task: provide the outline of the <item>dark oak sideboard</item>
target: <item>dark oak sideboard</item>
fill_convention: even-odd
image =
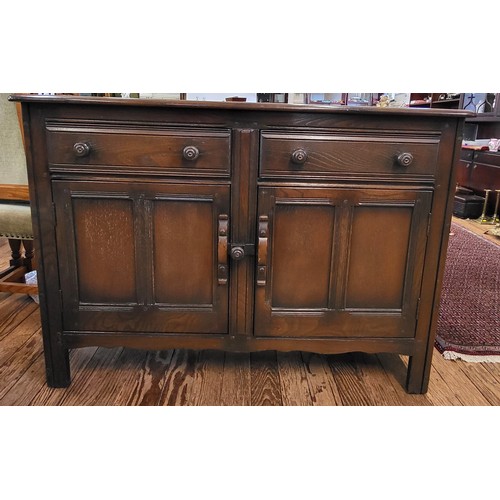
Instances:
[[[460,154],[462,125],[468,113],[460,111],[360,108],[275,104],[221,103],[105,98],[13,95],[22,103],[37,254],[40,303],[48,385],[61,388],[70,385],[69,349],[87,346],[123,346],[146,349],[192,348],[236,351],[293,350],[333,353],[358,351],[396,353],[409,356],[407,391],[418,394],[427,391],[455,185],[455,168]]]

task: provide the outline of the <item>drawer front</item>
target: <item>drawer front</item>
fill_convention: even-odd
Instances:
[[[228,177],[230,173],[230,130],[180,129],[169,129],[153,130],[149,129],[89,128],[65,128],[48,126],[47,131],[47,142],[49,167],[52,172],[72,171],[81,169],[85,172],[106,173],[117,171],[163,175]]]
[[[288,134],[272,132],[262,132],[261,140],[260,174],[264,177],[313,177],[317,178],[364,174],[415,175],[433,176],[436,170],[439,142],[439,136],[419,137],[414,138],[391,136],[370,136],[312,135]]]
[[[474,157],[474,150],[466,149],[462,149],[461,152],[461,157],[460,155],[461,160],[469,162],[473,161]]]

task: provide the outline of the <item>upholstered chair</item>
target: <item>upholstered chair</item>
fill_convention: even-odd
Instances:
[[[26,166],[26,160],[23,142],[16,104],[8,100],[9,94],[0,94],[0,237],[7,238],[10,246],[11,255],[10,266],[6,269],[0,271],[0,292],[22,293],[35,294],[38,287],[31,285],[26,285],[24,278],[25,273],[32,270],[34,254],[33,245],[33,235]]]

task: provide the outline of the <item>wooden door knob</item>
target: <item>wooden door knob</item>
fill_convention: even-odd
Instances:
[[[233,247],[231,250],[231,258],[234,260],[240,260],[244,258],[245,256],[245,251],[243,247],[237,246],[238,247]]]

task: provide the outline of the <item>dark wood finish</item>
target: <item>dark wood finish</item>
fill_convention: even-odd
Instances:
[[[268,238],[261,236],[267,232],[259,227],[259,275],[262,266],[266,266],[269,276],[256,291],[256,317],[255,334],[285,337],[405,337],[414,335],[431,197],[431,192],[418,193],[407,190],[381,190],[329,188],[301,188],[262,188],[259,194],[259,215],[269,218],[270,229]],[[383,275],[383,287],[379,284]]]
[[[482,151],[477,151],[462,149],[460,160],[457,171],[457,185],[471,189],[475,193],[484,197],[485,193],[485,189],[491,189],[493,192],[488,199],[487,213],[491,215],[493,213],[496,200],[496,194],[494,191],[500,189],[500,153],[496,152]]]
[[[439,92],[437,93],[411,93],[409,107],[431,108],[452,109],[461,109],[464,102],[464,94],[462,93],[455,94]]]
[[[484,189],[490,189],[495,190],[500,188],[500,153],[496,152],[482,151],[474,151],[463,149],[457,175],[457,184],[470,189],[476,194],[484,196]],[[481,139],[500,138],[500,93],[495,94],[489,94],[493,99],[483,112],[479,113],[472,117],[467,118],[467,122],[470,122],[477,127],[477,139]],[[488,200],[487,214],[493,215],[495,202],[495,193]],[[466,101],[463,105],[467,105]]]
[[[63,330],[145,332],[195,333],[227,333],[228,287],[218,278],[220,254],[218,241],[220,217],[229,214],[229,187],[224,185],[168,184],[126,183],[122,184],[54,181],[53,188],[56,207],[58,245],[67,249],[59,261],[64,317]]]
[[[409,355],[407,388],[410,393],[427,391],[438,304],[455,185],[454,166],[457,161],[465,112],[285,105],[281,104],[205,103],[71,97],[21,96],[28,147],[28,162],[36,235],[41,249],[39,262],[41,308],[48,384],[66,387],[70,381],[68,349],[91,346],[130,347],[149,349],[212,349],[238,352],[298,350],[323,353],[388,352]],[[279,377],[260,361],[255,391],[268,404],[281,404]],[[172,358],[184,378],[203,360]],[[161,398],[174,399],[183,391],[176,374],[172,395],[164,391]],[[81,157],[74,155],[74,144],[89,144],[89,154]],[[208,399],[219,402],[219,394]]]
[[[261,177],[299,177],[310,178],[333,177],[344,178],[351,175],[369,174],[412,175],[434,175],[439,145],[439,135],[430,133],[427,138],[423,133],[420,137],[413,137],[406,132],[374,133],[372,137],[354,132],[350,135],[346,133],[314,135],[263,131],[261,142]]]
[[[88,174],[114,171],[121,172],[126,171],[148,173],[158,168],[159,174],[164,175],[169,172],[174,175],[213,176],[229,176],[230,156],[230,130],[163,129],[160,125],[150,125],[145,127],[129,125],[123,130],[117,129],[115,125],[103,123],[97,127],[73,125],[66,120],[62,123],[56,121],[47,125],[47,141],[48,159],[51,171],[58,172],[67,171],[71,164],[75,170]]]

